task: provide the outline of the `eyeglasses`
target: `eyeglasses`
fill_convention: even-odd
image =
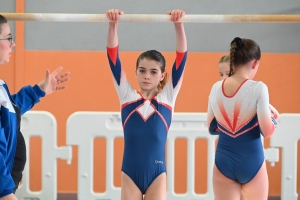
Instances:
[[[10,47],[12,44],[13,40],[12,36],[8,38],[0,39],[1,40],[8,40],[10,43]]]

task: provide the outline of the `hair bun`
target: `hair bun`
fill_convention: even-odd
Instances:
[[[239,49],[243,48],[244,44],[241,38],[237,37],[235,37],[233,41],[232,40],[231,45],[234,43],[236,43],[237,49]]]

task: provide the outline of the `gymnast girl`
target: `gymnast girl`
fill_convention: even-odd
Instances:
[[[176,37],[176,59],[172,68],[172,73],[169,80],[165,69],[166,65],[165,59],[161,53],[155,50],[149,50],[144,52],[137,58],[135,70],[136,78],[139,85],[139,89],[135,90],[128,81],[125,73],[122,67],[118,52],[118,37],[117,32],[119,16],[125,13],[116,9],[111,9],[106,12],[107,18],[110,19],[108,31],[107,46],[107,54],[110,67],[113,77],[113,82],[119,97],[121,108],[122,121],[124,133],[124,152],[122,165],[121,200],[140,200],[144,198],[146,200],[166,200],[166,173],[165,150],[167,135],[171,122],[177,95],[181,86],[187,55],[187,43],[183,23],[179,21],[185,14],[182,10],[175,10],[166,14],[171,15],[171,21],[174,22]]]
[[[239,200],[242,194],[245,200],[267,200],[268,196],[268,179],[264,155],[263,146],[260,137],[261,133],[266,138],[271,136],[275,130],[277,114],[270,112],[268,87],[263,82],[252,80],[258,70],[261,54],[259,45],[254,41],[250,39],[242,39],[237,37],[231,43],[230,54],[229,77],[214,84],[211,90],[209,97],[207,123],[210,134],[219,134],[219,139],[216,151],[215,164],[213,171],[213,187],[216,200]]]

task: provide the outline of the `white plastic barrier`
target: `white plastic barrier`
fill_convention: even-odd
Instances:
[[[299,127],[300,121],[300,114],[281,114],[278,123],[277,127],[275,132],[271,138],[270,145],[273,147],[282,147],[282,162],[281,185],[281,200],[297,200],[298,196],[296,188],[297,186],[297,154],[298,150],[297,145],[300,138],[300,131]]]
[[[114,146],[114,139],[123,137],[122,125],[119,112],[77,112],[70,116],[67,123],[67,145],[78,145],[78,200],[111,200],[120,199],[120,189],[113,186]],[[171,125],[168,136],[168,187],[167,200],[194,199],[209,200],[213,199],[212,182],[212,169],[214,162],[215,140],[218,138],[207,133],[206,120],[206,113],[175,113]],[[70,164],[71,156],[71,147],[57,147],[56,142],[57,131],[56,130],[56,120],[49,112],[42,112],[32,111],[22,116],[22,123],[21,130],[27,144],[27,153],[29,161],[29,141],[30,137],[41,137],[42,141],[42,191],[36,192],[29,191],[29,163],[28,161],[24,171],[23,182],[16,194],[19,199],[30,200],[57,200],[57,168],[56,161],[58,158],[67,160]],[[300,114],[281,114],[279,119],[277,128],[270,141],[271,148],[265,149],[265,154],[266,160],[272,163],[278,162],[279,158],[279,151],[278,147],[282,148],[282,183],[281,200],[297,200],[298,195],[296,191],[297,183],[297,145],[300,138],[300,131],[297,126],[300,122]],[[178,195],[174,191],[174,167],[175,145],[174,143],[177,138],[186,138],[188,145],[187,193]],[[194,182],[195,170],[195,139],[202,138],[208,140],[208,182],[206,194],[195,194]],[[93,192],[93,140],[97,137],[102,137],[106,139],[106,193],[97,193]]]
[[[171,126],[169,130],[168,137],[168,172],[167,181],[168,188],[167,195],[167,199],[178,200],[189,199],[213,200],[214,198],[212,183],[212,176],[214,163],[215,153],[215,147],[217,136],[210,135],[207,130],[208,130],[206,123],[206,113],[175,113],[172,120]],[[200,138],[203,138],[207,140],[208,144],[208,162],[207,175],[208,179],[207,192],[206,194],[196,194],[195,191],[195,141]],[[175,186],[175,140],[179,138],[185,138],[187,141],[187,194],[176,194],[174,190]]]
[[[120,188],[114,187],[113,182],[114,151],[113,144],[115,138],[123,137],[121,120],[119,112],[76,112],[69,117],[67,124],[67,145],[78,145],[78,200],[83,200],[87,199],[92,200],[108,199],[115,200],[120,199]],[[206,113],[175,113],[171,125],[168,136],[168,186],[167,199],[177,200],[182,199],[193,199],[210,200],[214,198],[212,184],[212,171],[214,163],[215,142],[218,136],[212,136],[207,132],[206,119]],[[188,142],[188,159],[187,194],[176,194],[174,191],[174,169],[175,145],[174,143],[177,138],[186,138]],[[93,186],[93,140],[97,137],[101,137],[106,138],[106,175],[106,193],[96,193],[92,190]],[[208,182],[206,194],[196,194],[194,186],[195,166],[195,140],[202,137],[208,141]],[[265,149],[265,154],[266,160],[272,163],[279,161],[279,154],[278,149],[274,148]]]
[[[16,194],[19,200],[57,200],[57,159],[65,159],[70,163],[72,156],[72,151],[71,147],[57,147],[57,130],[56,121],[53,115],[47,112],[39,111],[31,111],[22,116],[21,128],[27,147],[27,163],[25,167],[23,175],[22,184],[17,191]],[[38,192],[34,192],[29,189],[29,169],[30,165],[29,160],[30,159],[29,150],[30,149],[29,142],[30,138],[36,136],[41,137],[42,141],[42,190]]]
[[[89,112],[78,112],[69,117],[67,124],[67,145],[78,145],[78,200],[83,200],[87,199],[91,200],[108,199],[115,200],[120,199],[120,188],[116,188],[113,184],[114,148],[114,139],[117,138],[123,137],[122,125],[120,115],[118,112],[114,113],[107,113],[97,112],[93,113]],[[195,163],[195,140],[198,138],[204,138],[208,140],[208,144],[209,152],[214,152],[216,137],[207,133],[206,120],[206,114],[194,114],[188,113],[178,114],[178,113],[174,115],[171,127],[168,136],[168,185],[169,185],[167,197],[174,199],[183,199],[200,197],[204,199],[213,199],[212,183],[211,178],[209,178],[208,191],[206,194],[197,195],[194,191],[194,177],[195,171],[194,167]],[[175,194],[174,189],[174,174],[175,138],[186,138],[188,141],[188,193],[183,195]],[[106,171],[107,176],[106,181],[106,193],[96,193],[92,191],[93,185],[93,140],[97,137],[101,137],[106,138],[107,145],[106,154],[107,154]],[[210,153],[209,156],[208,177],[212,177],[212,169],[214,162],[214,153]]]
[[[116,188],[113,183],[114,149],[114,139],[118,137],[123,137],[121,120],[118,113],[83,112],[76,112],[70,116],[67,122],[67,145],[78,145],[78,200],[97,200],[120,199],[120,188]],[[93,140],[97,137],[102,137],[106,139],[106,193],[95,193],[93,190],[93,144]]]

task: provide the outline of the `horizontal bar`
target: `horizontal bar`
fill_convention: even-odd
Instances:
[[[199,23],[300,23],[300,15],[185,15],[180,21],[182,22]],[[105,14],[75,14],[41,13],[0,13],[1,15],[5,16],[8,20],[13,21],[37,21],[60,22],[109,22]],[[171,22],[169,15],[165,14],[125,14],[120,16],[120,22]]]

